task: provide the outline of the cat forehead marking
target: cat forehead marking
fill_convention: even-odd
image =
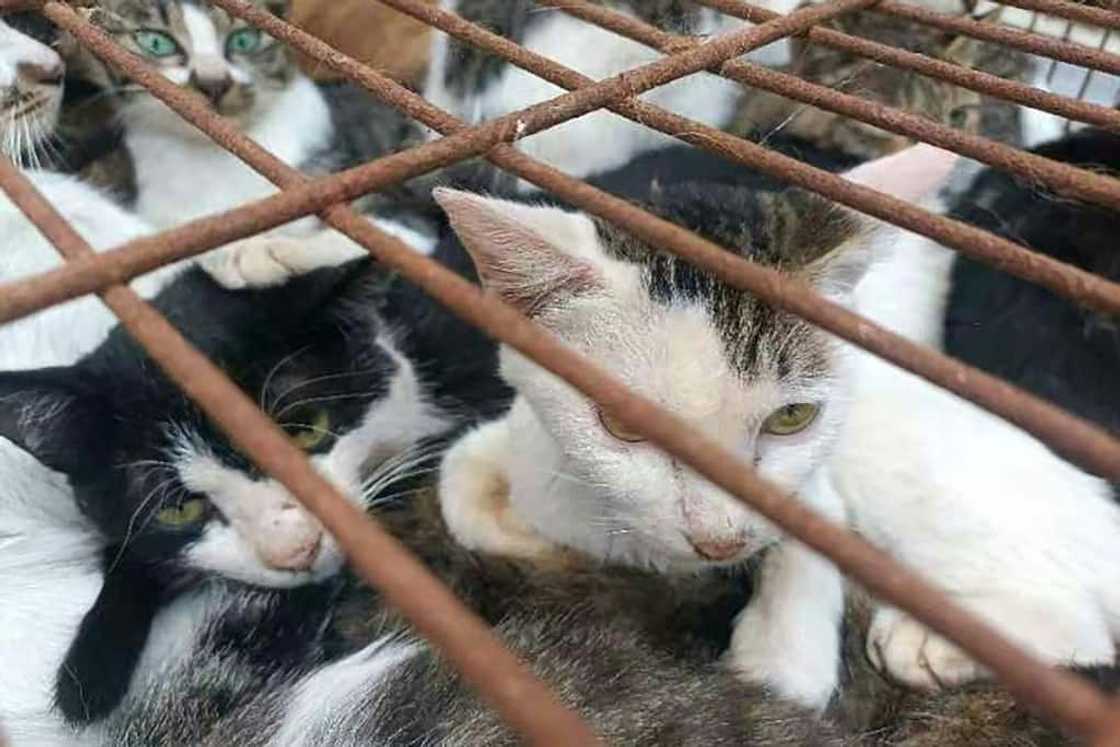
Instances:
[[[694,305],[705,310],[707,324],[718,332],[728,365],[741,377],[748,380],[770,377],[785,381],[827,376],[831,368],[830,346],[824,335],[799,317],[771,306],[751,294],[720,281],[674,255],[654,250],[634,237],[603,222],[597,222],[599,237],[609,257],[640,265],[644,289],[654,303],[667,306]],[[735,199],[683,201],[655,209],[665,217],[755,262],[793,274],[801,270],[857,236],[858,223],[825,202],[795,191],[754,195],[737,190],[726,195]]]

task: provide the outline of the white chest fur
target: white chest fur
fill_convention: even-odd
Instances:
[[[137,213],[157,228],[167,228],[195,218],[232,208],[248,201],[266,196],[277,191],[273,185],[238,159],[201,134],[196,137],[183,137],[183,133],[145,127],[142,108],[135,115],[136,121],[126,121],[127,143],[135,161],[138,192]],[[298,167],[314,153],[328,144],[332,135],[332,124],[328,105],[314,84],[302,76],[294,81],[271,109],[245,134],[286,163]]]

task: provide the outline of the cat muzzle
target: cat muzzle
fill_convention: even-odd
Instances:
[[[296,572],[307,571],[313,566],[319,555],[325,531],[316,519],[298,504],[288,504],[261,517],[255,532],[254,550],[264,564],[276,570]]]

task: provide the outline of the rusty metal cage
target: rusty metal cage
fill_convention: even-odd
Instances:
[[[869,10],[1084,67],[1086,88],[1094,71],[1120,74],[1111,34],[1120,28],[1120,11],[1106,2],[1082,4],[1064,0],[1002,0],[1024,13],[1019,28],[945,15],[896,0],[830,0],[781,15],[740,0],[698,0],[703,5],[749,22],[737,30],[706,39],[674,35],[589,0],[536,0],[539,4],[603,27],[664,53],[656,61],[597,82],[421,0],[376,0],[472,45],[476,45],[569,91],[561,96],[476,126],[468,126],[401,85],[245,0],[210,1],[353,81],[444,137],[337,174],[311,180],[262,149],[227,120],[128,53],[63,0],[6,0],[4,9],[35,9],[275,184],[281,190],[272,196],[95,254],[9,159],[0,159],[0,186],[68,261],[56,270],[0,286],[0,323],[84,294],[96,293],[156,362],[263,471],[280,481],[335,535],[357,572],[386,595],[461,671],[510,724],[535,744],[591,744],[596,737],[508,652],[490,630],[395,540],[312,469],[302,451],[220,371],[126,285],[130,278],[313,213],[462,317],[561,377],[654,443],[831,560],[868,590],[941,632],[990,669],[1017,697],[1074,735],[1094,744],[1120,744],[1120,707],[1082,680],[1045,666],[876,548],[785,495],[730,453],[570,350],[518,312],[377,228],[345,205],[350,200],[476,155],[781,308],[983,407],[1033,434],[1064,457],[1094,473],[1120,482],[1120,441],[1100,428],[976,369],[905,339],[819,296],[807,285],[727,252],[720,247],[519,152],[514,141],[601,108],[921,235],[1099,311],[1120,315],[1120,285],[1044,256],[1002,238],[851,182],[746,140],[655,107],[635,97],[657,86],[702,71],[865,122],[895,134],[942,147],[1045,186],[1056,193],[1120,211],[1120,180],[1051,160],[740,59],[746,52],[795,34],[875,61],[1082,123],[1120,132],[1120,111],[843,33],[820,25],[850,12]],[[1073,40],[1071,29],[1087,25],[1099,30],[1095,47]],[[1042,34],[1040,17],[1066,30]]]

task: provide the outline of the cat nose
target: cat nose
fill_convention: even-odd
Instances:
[[[305,571],[311,568],[319,554],[323,539],[324,529],[315,518],[301,507],[295,504],[290,504],[272,515],[262,529],[257,550],[263,562],[274,569],[289,571]]]
[[[215,77],[207,76],[200,76],[196,73],[192,71],[189,81],[190,85],[198,90],[202,93],[216,106],[232,87],[233,83],[232,79],[229,75]]]
[[[59,59],[44,63],[21,63],[18,67],[18,73],[22,79],[30,83],[49,85],[56,85],[61,83],[65,69],[63,62]]]
[[[704,559],[718,562],[730,560],[739,555],[745,548],[747,544],[747,538],[744,533],[733,537],[719,537],[721,538],[687,536],[686,538],[697,554]]]

